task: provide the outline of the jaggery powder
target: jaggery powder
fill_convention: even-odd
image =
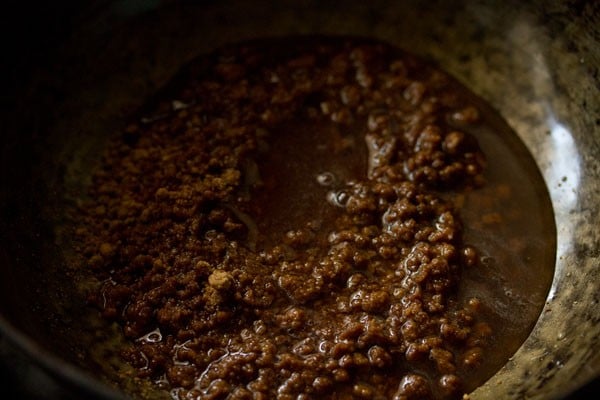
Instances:
[[[492,330],[477,314],[482,305],[479,298],[458,299],[456,293],[463,269],[479,268],[478,251],[463,242],[460,216],[454,196],[483,186],[484,157],[475,138],[464,128],[480,123],[478,107],[467,100],[465,89],[438,69],[385,43],[362,39],[314,37],[256,41],[226,47],[194,61],[159,95],[142,117],[137,117],[110,143],[89,187],[89,198],[81,210],[78,250],[101,285],[89,298],[106,319],[118,322],[130,344],[121,353],[142,378],[150,379],[177,399],[395,399],[460,398],[469,387],[462,377],[481,363]]]

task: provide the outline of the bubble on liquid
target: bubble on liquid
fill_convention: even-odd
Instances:
[[[336,182],[336,178],[334,174],[330,172],[326,171],[317,175],[316,179],[319,185],[327,187],[333,186],[332,185]]]
[[[322,353],[328,353],[331,348],[331,343],[330,343],[326,341],[321,341],[318,345],[318,351]]]
[[[331,204],[337,207],[344,208],[347,204],[350,197],[350,195],[344,190],[340,190],[338,191],[329,191],[327,194],[327,201]]]
[[[173,357],[172,357],[174,365],[190,365],[190,362],[186,360],[181,360],[179,357],[179,350],[181,349],[188,350],[190,349],[186,346],[190,343],[190,340],[188,340],[181,344],[174,345],[174,349],[175,351]]]
[[[494,258],[490,256],[482,256],[480,259],[481,262],[483,266],[488,267],[492,267],[494,266],[496,262]]]
[[[107,299],[107,289],[104,289],[108,286],[116,286],[117,282],[110,277],[109,278],[103,281],[102,282],[102,288],[101,292],[102,300],[102,308],[105,309],[107,305],[108,300]],[[114,271],[110,271],[111,275]]]
[[[137,339],[137,341],[143,342],[146,343],[156,343],[161,341],[162,339],[162,333],[161,333],[159,328],[156,328],[156,329]]]
[[[172,399],[175,400],[179,400],[181,399],[180,394],[183,394],[183,391],[184,389],[180,387],[176,388],[171,389],[169,393]]]
[[[217,231],[213,229],[211,229],[206,232],[204,236],[209,242],[215,240],[219,235]]]
[[[166,376],[166,374],[162,374],[162,375],[155,379],[154,382],[160,389],[168,389],[170,386],[169,382]]]
[[[177,100],[173,100],[172,103],[172,108],[175,112],[176,111],[188,108],[191,105],[183,102],[184,101]]]
[[[144,370],[148,369],[149,365],[149,360],[145,353],[141,351],[139,353],[142,358],[143,358],[145,365],[140,369]]]

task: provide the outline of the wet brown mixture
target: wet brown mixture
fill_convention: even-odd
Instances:
[[[87,265],[103,284],[90,298],[106,318],[117,322],[131,343],[122,354],[141,376],[151,379],[177,399],[347,399],[351,398],[384,399],[459,398],[476,383],[468,382],[490,351],[486,346],[494,332],[481,316],[481,298],[457,295],[462,272],[481,268],[476,248],[464,243],[458,207],[468,191],[483,186],[484,156],[469,129],[480,124],[480,113],[461,87],[442,72],[384,43],[355,39],[316,38],[249,43],[222,49],[191,64],[142,119],[131,124],[110,146],[94,178],[77,233]]]

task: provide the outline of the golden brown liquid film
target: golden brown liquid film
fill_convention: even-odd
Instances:
[[[553,277],[555,256],[555,229],[552,208],[544,182],[531,156],[517,135],[494,110],[472,94],[463,93],[481,111],[483,122],[474,128],[460,127],[475,136],[487,159],[486,182],[482,188],[442,195],[456,204],[463,222],[464,242],[477,248],[480,255],[480,265],[462,271],[459,295],[461,302],[474,297],[482,299],[481,319],[491,325],[493,332],[482,366],[463,372],[466,392],[473,390],[497,371],[526,339],[534,325],[544,304]],[[295,121],[279,127],[269,148],[259,163],[260,174],[265,177],[265,187],[257,194],[256,203],[264,213],[256,216],[259,231],[275,241],[286,232],[314,220],[319,224],[323,242],[333,227],[336,210],[326,199],[339,186],[351,179],[365,179],[367,172],[367,148],[358,126],[364,125],[364,121],[357,121],[354,128],[345,127],[343,134],[334,123],[323,122],[322,127]]]
[[[500,116],[479,100],[479,108],[484,112],[485,122],[474,132],[488,160],[488,166],[485,173],[487,181],[485,186],[467,195],[461,213],[464,223],[465,241],[477,247],[481,255],[480,267],[463,271],[460,293],[462,297],[479,296],[487,306],[483,314],[494,331],[487,359],[482,367],[474,372],[472,379],[475,386],[481,384],[506,362],[529,335],[545,302],[553,278],[556,249],[556,230],[551,202],[543,179],[532,157],[514,131],[504,122]]]

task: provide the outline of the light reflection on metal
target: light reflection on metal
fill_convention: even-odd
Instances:
[[[567,212],[572,210],[577,203],[577,188],[579,184],[581,172],[579,153],[576,147],[575,142],[569,129],[564,125],[555,119],[554,115],[550,115],[547,120],[550,130],[551,140],[549,144],[551,147],[551,163],[546,173],[548,181],[553,185],[549,188],[552,199],[559,210],[554,211]]]
[[[570,130],[566,125],[557,120],[553,112],[547,108],[547,122],[551,138],[545,144],[545,151],[548,156],[549,162],[547,168],[543,171],[553,204],[556,221],[561,221],[556,225],[559,230],[557,240],[557,268],[564,264],[564,259],[572,250],[573,244],[572,240],[574,231],[577,227],[569,216],[576,208],[578,201],[578,189],[581,177],[581,163],[578,150]],[[553,300],[556,289],[556,285],[552,285],[548,298]]]

